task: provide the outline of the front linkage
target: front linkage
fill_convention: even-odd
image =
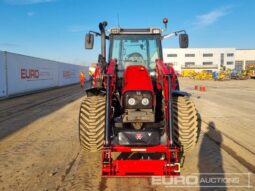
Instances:
[[[165,110],[165,117],[166,121],[165,126],[167,134],[167,145],[163,145],[143,147],[133,147],[117,145],[111,145],[110,139],[111,121],[111,115],[112,117],[111,108],[112,93],[115,89],[116,79],[116,73],[115,69],[116,65],[116,61],[112,60],[109,65],[106,75],[104,77],[105,81],[106,93],[106,103],[105,136],[105,144],[102,150],[102,176],[170,176],[175,176],[180,174],[179,152],[179,148],[174,145],[173,136],[174,131],[173,127],[172,94],[172,82],[173,82],[171,70],[163,64],[162,60],[156,60],[157,72],[158,76],[157,83],[158,88],[163,90],[164,94]],[[162,158],[158,159],[113,159],[112,152],[131,153],[138,152],[143,154],[150,153],[161,153]]]

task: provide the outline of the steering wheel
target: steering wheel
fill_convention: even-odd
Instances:
[[[125,68],[130,65],[141,65],[145,66],[145,62],[142,55],[140,53],[136,52],[135,52],[133,53],[132,53],[128,55],[126,60],[125,61]]]

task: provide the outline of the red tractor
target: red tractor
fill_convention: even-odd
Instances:
[[[86,95],[81,105],[79,117],[79,137],[82,147],[87,151],[93,152],[102,151],[102,176],[172,176],[180,174],[180,158],[185,151],[192,148],[196,144],[198,137],[198,131],[197,112],[193,102],[189,98],[189,94],[179,90],[178,80],[173,68],[164,64],[161,41],[172,36],[179,35],[180,48],[188,48],[188,36],[184,30],[175,32],[165,35],[162,34],[162,30],[158,28],[113,28],[108,31],[109,35],[106,35],[106,30],[107,22],[103,22],[99,24],[100,32],[90,31],[86,36],[85,42],[86,49],[92,49],[94,42],[94,34],[101,37],[101,51],[94,77],[92,88],[86,90]],[[106,40],[109,40],[109,62],[106,61]],[[166,29],[167,19],[164,19]]]

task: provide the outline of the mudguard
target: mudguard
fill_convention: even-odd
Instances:
[[[184,97],[185,96],[189,97],[192,95],[190,93],[182,91],[177,90],[173,90],[175,91],[172,91],[172,95],[175,96],[180,96]]]

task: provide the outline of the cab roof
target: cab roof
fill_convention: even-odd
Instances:
[[[160,34],[162,33],[162,29],[158,28],[110,28],[112,29],[108,30],[109,33],[114,35],[115,34]]]

